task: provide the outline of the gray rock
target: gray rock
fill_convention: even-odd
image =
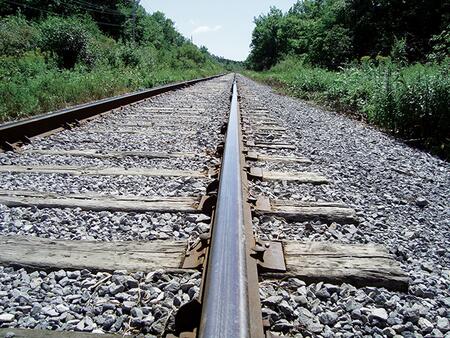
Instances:
[[[417,284],[419,285],[415,285],[410,288],[410,293],[416,296],[424,298],[433,298],[435,294],[431,289],[423,284]]]
[[[318,333],[322,332],[322,331],[324,327],[323,325],[316,321],[310,321],[307,326],[307,330],[313,333]]]
[[[416,198],[415,202],[417,206],[422,207],[422,208],[428,205],[429,203],[426,199],[422,197],[417,197],[419,198]]]
[[[80,271],[76,271],[78,270],[74,271],[67,271],[66,273],[68,278],[71,279],[78,279],[82,276],[81,275]]]
[[[280,296],[271,296],[267,298],[262,300],[262,304],[269,306],[275,307],[276,306],[281,303],[281,301],[284,299]]]
[[[384,322],[388,319],[388,315],[385,309],[383,308],[376,308],[372,309],[369,315],[369,320],[371,321],[375,319],[376,320]]]
[[[172,281],[168,283],[164,289],[165,291],[169,291],[173,293],[177,293],[180,288],[180,284],[174,281]]]
[[[43,313],[47,316],[54,317],[59,316],[59,312],[55,310],[52,306],[49,305],[42,308],[42,313]]]
[[[272,328],[274,331],[283,332],[287,332],[293,328],[293,324],[289,322],[285,319],[279,319],[272,327]]]
[[[284,300],[278,304],[278,306],[279,310],[288,318],[292,317],[294,313],[294,311],[290,305]]]
[[[15,317],[14,314],[6,313],[2,313],[4,314],[0,314],[0,323],[8,323],[13,321]]]
[[[446,318],[442,317],[438,317],[437,320],[436,324],[437,328],[438,329],[443,332],[448,332],[450,329],[449,320]]]
[[[322,324],[330,326],[333,326],[336,322],[338,318],[338,315],[335,313],[330,311],[326,311],[326,312],[319,314],[318,318]]]
[[[109,331],[113,325],[114,325],[116,321],[116,317],[112,315],[109,315],[104,318],[104,319],[102,327],[107,331]]]
[[[270,323],[272,324],[279,320],[280,318],[280,317],[279,313],[268,308],[263,308],[262,311],[263,318],[265,318],[269,319]]]
[[[418,321],[418,325],[423,333],[428,333],[432,331],[434,327],[433,328],[433,324],[430,321],[425,318],[420,318]]]
[[[304,306],[308,304],[308,300],[307,299],[305,296],[301,295],[302,296],[296,296],[293,298],[294,302],[302,306]]]
[[[110,294],[114,296],[120,293],[125,289],[123,285],[111,284],[108,289],[109,293]]]
[[[58,281],[65,277],[66,277],[66,271],[62,270],[61,270],[54,272],[55,280]]]
[[[444,337],[443,333],[438,329],[434,329],[428,336],[427,334],[427,337],[440,338]]]
[[[144,317],[144,313],[143,312],[140,308],[136,307],[132,308],[130,313],[133,317],[140,318]]]
[[[391,338],[395,336],[396,335],[396,331],[390,327],[386,327],[388,328],[384,328],[383,331],[382,331],[385,336]]]
[[[59,311],[57,312],[61,314],[70,310],[68,307],[63,304],[59,304],[56,306],[56,310]]]
[[[322,288],[314,293],[319,298],[323,300],[328,300],[326,299],[330,298],[330,294],[326,288]]]

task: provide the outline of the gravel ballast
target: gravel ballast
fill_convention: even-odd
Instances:
[[[100,333],[107,332],[134,335],[141,333],[147,333],[151,335],[162,336],[162,332],[173,330],[174,314],[181,305],[195,298],[199,292],[200,272],[179,274],[156,271],[148,273],[140,272],[114,271],[114,273],[96,272],[85,270],[68,271],[60,270],[52,272],[38,271],[27,272],[26,270],[0,266],[0,327],[7,328],[18,327],[22,328],[64,330]]]
[[[253,218],[255,229],[262,238],[273,239],[329,241],[348,243],[373,243],[385,245],[411,277],[409,294],[390,292],[382,288],[355,288],[349,285],[325,285],[318,283],[304,286],[302,281],[290,279],[282,282],[262,281],[261,286],[261,298],[267,315],[271,318],[272,330],[298,337],[320,336],[326,337],[443,337],[449,330],[448,324],[450,299],[450,224],[449,220],[450,172],[449,164],[426,153],[410,147],[367,125],[342,115],[311,106],[299,100],[276,94],[268,87],[239,76],[239,88],[242,99],[241,108],[244,112],[256,107],[265,107],[293,137],[289,142],[298,148],[294,155],[312,159],[312,164],[286,164],[282,162],[250,163],[270,170],[283,171],[314,171],[330,179],[331,184],[316,186],[291,182],[252,182],[250,188],[254,196],[263,195],[273,198],[307,201],[342,202],[356,209],[360,225],[313,222],[290,222],[274,217]]]
[[[134,105],[99,116],[86,124],[45,137],[34,138],[31,144],[24,145],[21,149],[30,153],[0,153],[0,165],[45,166],[78,166],[86,168],[145,168],[154,169],[205,170],[214,166],[219,161],[212,155],[223,136],[220,132],[224,117],[229,108],[229,93],[232,76],[228,76],[157,96]],[[180,272],[149,271],[143,272],[116,271],[112,274],[100,271],[53,271],[27,270],[0,266],[0,328],[18,328],[78,331],[98,333],[107,332],[130,336],[160,337],[173,329],[174,316],[181,305],[194,299],[198,295],[201,273],[192,271]],[[201,214],[175,213],[93,212],[77,208],[71,209],[24,207],[7,207],[0,204],[0,234],[4,236],[33,236],[52,239],[110,241],[182,240],[192,244],[199,234],[209,230],[209,217]],[[183,177],[98,176],[79,176],[63,174],[13,173],[0,173],[1,190],[12,191],[25,190],[65,195],[75,194],[96,195],[167,197],[187,196],[198,197],[204,194],[210,179]],[[39,155],[32,150],[90,150],[103,155],[111,152],[115,157],[98,158],[86,155],[53,154]],[[177,152],[189,153],[186,157],[152,158],[125,155],[121,157],[120,151],[151,152],[166,154]],[[181,116],[190,112],[197,117],[191,118]],[[167,112],[166,107],[172,107],[174,112]],[[152,114],[167,115],[157,117]]]
[[[78,208],[72,209],[45,208],[41,209],[20,207],[12,208],[0,205],[0,235],[34,236],[43,238],[73,240],[120,241],[145,241],[166,239],[177,240],[195,240],[199,234],[208,231],[210,218],[202,214],[168,213],[158,213],[154,212],[138,213],[113,212],[105,211],[98,212],[82,210]]]
[[[44,174],[0,173],[0,183],[4,190],[27,190],[62,194],[95,193],[107,195],[148,196],[200,196],[205,192],[208,184],[211,180],[188,177],[161,177],[123,176],[79,176],[64,174]]]

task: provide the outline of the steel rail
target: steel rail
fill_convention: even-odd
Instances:
[[[29,138],[57,129],[65,125],[97,115],[119,107],[127,105],[159,94],[189,86],[201,82],[225,75],[221,74],[211,77],[203,78],[161,86],[150,89],[99,100],[91,103],[83,104],[68,108],[35,116],[21,120],[10,122],[0,125],[0,147],[7,150],[11,148],[11,144],[19,142],[25,141]]]
[[[234,81],[232,95],[231,106],[221,167],[219,186],[216,206],[211,234],[207,263],[202,290],[202,309],[198,337],[202,338],[219,337],[256,337],[260,338],[264,336],[259,295],[257,270],[256,261],[250,256],[254,241],[251,225],[251,211],[247,202],[246,179],[245,172],[243,168],[244,161],[239,108],[237,93],[237,85]]]

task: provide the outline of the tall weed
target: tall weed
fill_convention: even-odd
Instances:
[[[247,74],[258,80],[281,84],[290,93],[305,99],[332,106],[341,111],[361,114],[368,121],[381,127],[395,135],[417,145],[425,147],[445,158],[450,158],[450,91],[449,60],[439,63],[402,66],[398,63],[392,63],[387,59],[379,60],[375,63],[365,61],[360,65],[356,65],[337,71],[331,71],[307,66],[300,60],[289,58],[268,71],[259,73],[253,72]]]

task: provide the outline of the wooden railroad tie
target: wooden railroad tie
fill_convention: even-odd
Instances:
[[[308,172],[297,172],[291,173],[287,172],[267,171],[256,167],[252,167],[254,168],[250,168],[249,175],[250,178],[258,179],[263,181],[270,180],[296,181],[300,183],[323,184],[329,183],[328,179],[321,175],[316,173]]]
[[[342,224],[358,224],[359,222],[355,210],[341,203],[323,202],[301,202],[295,201],[270,199],[264,196],[259,196],[256,202],[254,211],[258,215],[264,215],[281,217],[289,221],[296,221],[300,222],[317,220],[328,223],[336,222]]]
[[[205,171],[194,171],[176,170],[160,169],[138,168],[133,168],[107,167],[103,168],[84,166],[29,166],[7,165],[0,165],[0,173],[29,173],[52,174],[65,174],[83,176],[102,176],[106,175],[113,176],[134,176],[151,177],[155,176],[160,177],[183,177],[206,178],[210,175]]]
[[[12,236],[0,236],[0,264],[5,265],[44,270],[73,269],[85,269],[111,272],[115,270],[140,271],[147,272],[162,268],[169,272],[180,272],[186,252],[187,242],[183,241],[157,241],[135,242],[131,241],[117,242],[111,242],[56,240],[34,237]],[[274,273],[262,271],[262,277],[276,278],[297,277],[309,283],[323,281],[334,284],[349,283],[359,287],[368,286],[384,287],[391,290],[404,291],[408,289],[408,277],[401,269],[399,263],[380,245],[358,245],[318,242],[312,242],[300,243],[296,241],[286,241],[282,243],[287,270],[287,273]]]
[[[155,159],[183,158],[190,158],[201,157],[205,156],[204,154],[188,153],[181,152],[169,153],[164,153],[145,151],[106,151],[98,149],[74,150],[50,149],[52,150],[40,149],[30,150],[20,151],[19,154],[30,154],[49,155],[72,156],[88,157],[99,158],[114,158],[135,157]]]
[[[272,156],[261,154],[256,153],[258,152],[253,152],[249,151],[246,156],[246,159],[252,161],[260,161],[277,162],[275,161],[282,162],[291,162],[303,164],[308,164],[313,163],[308,159],[303,157],[287,156]]]
[[[282,149],[295,150],[296,148],[297,147],[290,144],[272,142],[268,143],[258,142],[259,143],[252,141],[247,141],[246,144],[247,147],[259,148],[274,149]]]
[[[26,207],[49,208],[79,208],[84,210],[101,211],[145,212],[177,212],[198,213],[202,212],[199,208],[200,201],[200,197],[147,197],[125,196],[118,196],[94,194],[78,194],[62,195],[51,193],[45,193],[29,191],[14,191],[0,190],[0,203],[10,207]]]
[[[13,333],[15,338],[62,338],[60,337],[69,338],[122,338],[124,334],[110,334],[90,333],[74,331],[65,331],[62,333],[61,331],[38,329],[26,329],[6,328],[2,328],[0,331],[0,337],[5,337],[9,333]]]

